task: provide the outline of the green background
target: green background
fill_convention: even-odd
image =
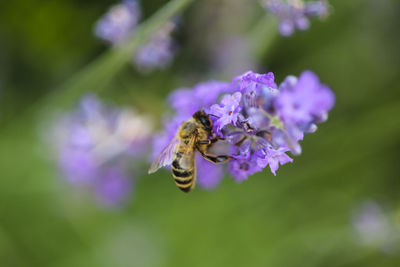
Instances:
[[[21,0],[0,2],[0,266],[117,266],[400,266],[400,254],[384,254],[379,246],[363,246],[356,242],[351,225],[352,214],[363,201],[371,199],[380,203],[389,211],[395,227],[400,228],[400,33],[400,2],[395,0],[344,0],[330,1],[333,8],[330,17],[323,21],[313,20],[310,30],[285,38],[277,35],[273,21],[266,16],[256,1],[226,1],[209,0],[193,1],[183,13],[179,31],[175,34],[180,44],[180,51],[169,69],[142,76],[129,63],[129,47],[112,51],[93,36],[92,30],[96,21],[114,1]],[[279,83],[288,74],[298,75],[305,69],[312,69],[336,93],[336,105],[330,114],[330,119],[302,142],[303,154],[295,158],[294,162],[280,168],[276,177],[268,172],[259,173],[239,185],[227,176],[218,188],[212,191],[196,190],[188,195],[180,193],[174,185],[168,172],[158,172],[153,176],[142,175],[128,204],[115,210],[102,209],[87,192],[79,191],[64,182],[59,176],[51,152],[42,138],[56,112],[73,107],[84,92],[97,91],[105,102],[123,106],[134,106],[141,111],[151,113],[156,121],[166,112],[164,97],[175,88],[192,85],[210,78],[230,81],[232,77],[224,73],[224,69],[210,71],[207,48],[230,34],[251,40],[252,52],[260,63],[259,69],[273,71]],[[166,4],[160,0],[142,0],[145,20]],[[145,41],[147,30],[163,20],[163,16],[159,16],[127,46]],[[177,0],[173,3],[192,1]]]

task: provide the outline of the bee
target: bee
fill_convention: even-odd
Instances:
[[[149,174],[153,173],[163,166],[171,165],[173,176],[176,184],[183,192],[188,193],[194,188],[196,180],[196,174],[195,153],[196,151],[207,160],[216,164],[226,163],[232,157],[227,155],[220,155],[218,156],[210,154],[207,151],[209,147],[220,139],[219,137],[213,137],[212,122],[209,116],[202,110],[193,114],[192,118],[182,123],[179,128],[175,136],[161,152],[153,162],[148,172]]]

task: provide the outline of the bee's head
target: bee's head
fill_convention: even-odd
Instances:
[[[197,121],[203,125],[204,129],[210,132],[212,132],[212,125],[213,125],[211,120],[208,114],[207,114],[202,110],[201,110],[194,113],[193,118]]]

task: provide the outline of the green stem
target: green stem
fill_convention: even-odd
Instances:
[[[276,19],[272,16],[266,13],[259,21],[250,33],[249,32],[248,38],[254,57],[259,60],[267,57],[270,51],[273,44],[279,35],[277,30],[277,26]]]
[[[119,71],[130,62],[133,53],[144,43],[149,40],[151,34],[169,20],[184,10],[193,0],[172,0],[145,22],[139,25],[130,42],[118,47],[111,49],[90,63],[83,69],[62,85],[54,90],[46,96],[41,98],[29,108],[19,117],[15,119],[7,127],[3,127],[3,130],[10,128],[21,127],[21,123],[33,122],[39,112],[45,114],[50,110],[54,108],[62,108],[67,107],[76,101],[87,91],[99,91],[108,85]]]

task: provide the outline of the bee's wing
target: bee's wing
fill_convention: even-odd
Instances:
[[[176,146],[180,143],[179,139],[175,136],[160,153],[154,161],[150,167],[149,171],[148,172],[149,174],[153,173],[159,169],[160,168],[171,164],[173,160],[173,153],[175,149]]]
[[[197,137],[198,136],[193,134],[190,138],[188,144],[187,143],[186,147],[184,151],[184,154],[189,154],[194,152],[194,150],[197,138]]]

